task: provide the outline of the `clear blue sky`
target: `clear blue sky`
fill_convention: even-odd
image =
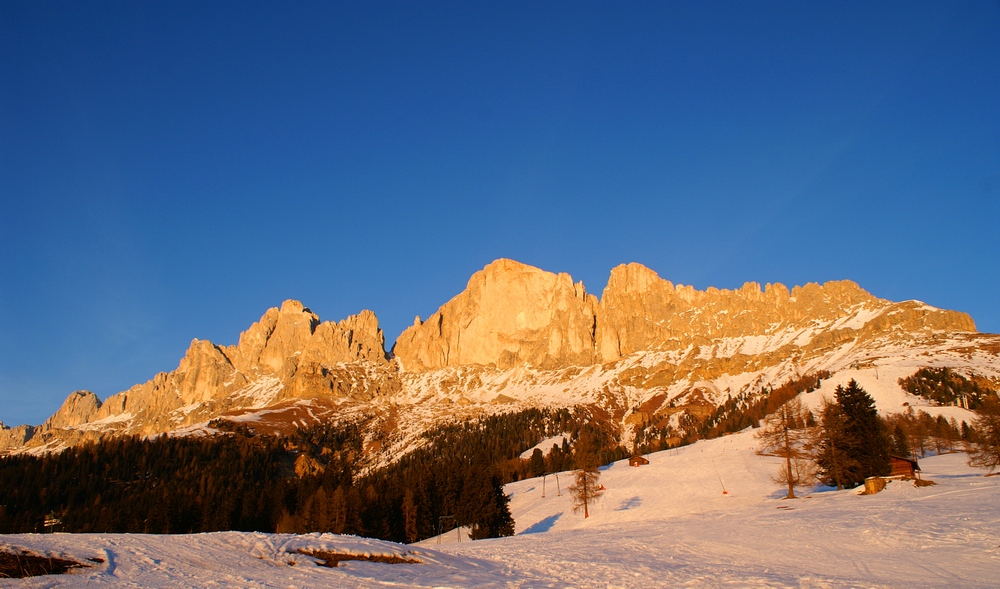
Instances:
[[[295,297],[329,321],[369,308],[378,314],[390,345],[416,314],[426,317],[463,288],[471,274],[499,256],[571,274],[599,296],[613,265],[637,260],[676,283],[733,288],[747,281],[794,283],[850,278],[881,298],[913,299],[970,313],[982,331],[1000,332],[1000,4],[996,2],[357,2],[1,2],[0,7],[0,421],[41,423],[73,389],[91,389],[103,398],[176,366],[193,337],[228,345],[269,307]]]

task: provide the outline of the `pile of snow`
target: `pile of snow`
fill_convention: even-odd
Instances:
[[[363,538],[325,534],[296,535],[223,532],[219,533],[184,535],[64,534],[0,536],[0,550],[9,552],[26,550],[39,554],[73,559],[90,566],[73,570],[68,574],[20,579],[0,579],[0,587],[136,587],[151,588],[237,587],[246,588],[335,587],[454,587],[461,586],[506,587],[508,582],[515,583],[517,578],[497,564],[410,546]],[[418,562],[413,564],[389,564],[359,560],[343,560],[335,569],[321,565],[321,560],[302,553],[323,552],[352,555],[363,559],[381,556],[395,556]]]

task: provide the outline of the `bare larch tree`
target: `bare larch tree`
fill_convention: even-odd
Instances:
[[[816,428],[810,425],[813,421],[811,413],[803,407],[799,399],[795,398],[784,404],[776,411],[764,419],[761,427],[756,436],[760,443],[758,453],[762,455],[771,455],[784,458],[784,462],[773,480],[777,483],[787,485],[787,498],[792,499],[796,498],[794,489],[815,480],[816,472],[813,460],[813,451]]]
[[[976,411],[976,418],[973,423],[977,440],[969,449],[969,464],[975,467],[986,468],[990,474],[1000,466],[1000,402],[994,397],[987,397]]]

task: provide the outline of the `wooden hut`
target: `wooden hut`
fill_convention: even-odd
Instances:
[[[629,465],[635,467],[649,464],[649,460],[641,456],[636,455],[629,458]]]
[[[921,469],[920,468],[917,461],[912,459],[896,456],[890,456],[890,462],[891,472],[889,476],[895,477],[912,478],[916,478]]]

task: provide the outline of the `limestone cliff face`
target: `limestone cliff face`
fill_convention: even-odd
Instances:
[[[236,370],[222,349],[208,341],[194,339],[175,371],[168,373],[158,373],[154,378],[108,398],[94,415],[91,422],[126,415],[137,418],[142,425],[139,430],[143,435],[161,431],[170,412],[187,405],[206,402],[228,396],[248,384],[247,378]],[[189,425],[183,422],[175,425]]]
[[[34,434],[36,430],[35,427],[27,425],[20,425],[13,428],[6,426],[0,421],[0,453],[13,449],[23,447]]]
[[[774,334],[783,330],[803,329],[816,325],[828,324],[831,330],[858,330],[863,338],[891,332],[904,333],[933,330],[960,332],[976,332],[975,324],[967,314],[937,309],[915,302],[893,303],[873,296],[851,281],[832,281],[821,285],[811,283],[789,290],[782,284],[767,284],[763,290],[755,283],[751,282],[736,290],[710,288],[700,292],[689,286],[674,285],[643,265],[632,263],[614,268],[602,297],[597,325],[597,347],[602,361],[613,361],[637,351],[666,349],[705,344],[718,339]],[[849,321],[852,316],[864,316],[864,320]]]
[[[102,404],[99,398],[92,391],[80,390],[70,394],[57,412],[41,425],[41,429],[45,430],[75,426],[85,423],[99,410]]]
[[[242,334],[237,345],[221,347],[205,340],[193,340],[177,369],[169,373],[159,373],[153,379],[110,397],[92,416],[91,421],[128,416],[130,431],[148,434],[203,421],[215,411],[238,407],[240,392],[259,383],[257,388],[271,393],[270,400],[350,394],[355,391],[344,385],[345,375],[352,371],[339,365],[358,362],[383,368],[388,366],[384,348],[384,337],[374,313],[367,310],[338,322],[320,322],[318,317],[298,301],[288,300],[279,308],[268,309],[261,318]],[[261,400],[244,395],[244,403],[253,404]],[[179,416],[176,411],[186,407],[191,408]],[[376,387],[389,388],[386,383],[376,383]]]
[[[574,284],[568,273],[554,274],[511,260],[499,259],[472,276],[465,291],[455,297],[423,322],[418,321],[402,333],[393,350],[404,370],[420,372],[451,366],[493,364],[500,368],[508,368],[523,363],[542,368],[593,364],[595,357],[593,339],[597,299],[586,293],[582,283]]]
[[[331,365],[341,362],[366,361],[384,365],[387,361],[384,350],[384,337],[373,312],[365,310],[338,323],[320,322],[318,317],[298,301],[288,300],[283,303],[281,308],[271,308],[241,336],[238,345],[225,348],[225,355],[232,359],[233,365],[242,373],[260,372],[282,376],[292,374],[298,365],[322,363]]]
[[[905,334],[924,333],[933,331],[944,332],[977,333],[974,320],[967,313],[933,308],[916,301],[907,301],[899,303],[892,303],[879,315],[865,325],[862,331],[862,337],[873,338],[881,334]]]
[[[223,350],[209,341],[194,339],[178,367],[171,375],[171,386],[177,391],[179,401],[185,404],[208,401],[247,385],[247,377],[238,371]]]
[[[597,347],[603,361],[612,361],[637,351],[665,349],[690,345],[701,345],[717,338],[761,335],[808,321],[828,321],[845,316],[858,306],[878,307],[888,303],[875,298],[851,281],[829,282],[821,286],[813,283],[794,288],[791,292],[782,284],[767,284],[763,291],[757,283],[751,282],[736,290],[709,288],[701,292],[690,286],[675,285],[640,264],[632,263],[614,268],[602,296],[597,331]]]
[[[269,308],[259,320],[240,335],[239,344],[218,349],[237,371],[244,374],[261,373],[280,376],[294,371],[292,366],[310,362],[320,362],[330,365],[345,362],[365,361],[383,365],[387,364],[384,348],[384,335],[373,312],[366,310],[338,322],[320,322],[319,317],[298,301],[287,299],[280,308]]]
[[[566,274],[553,274],[509,260],[498,260],[474,275],[465,289],[424,322],[419,321],[402,333],[393,350],[405,371],[423,372],[452,366],[493,364],[502,369],[523,363],[542,368],[559,368],[613,362],[636,352],[676,349],[709,344],[720,339],[764,335],[822,325],[846,332],[832,339],[848,337],[846,331],[859,330],[865,338],[894,331],[935,330],[975,332],[974,322],[964,313],[934,309],[918,303],[894,303],[875,297],[848,280],[794,287],[790,292],[783,284],[747,283],[735,291],[710,287],[703,291],[662,279],[653,271],[635,262],[614,268],[599,303]],[[863,315],[864,320],[848,321],[850,317]]]

